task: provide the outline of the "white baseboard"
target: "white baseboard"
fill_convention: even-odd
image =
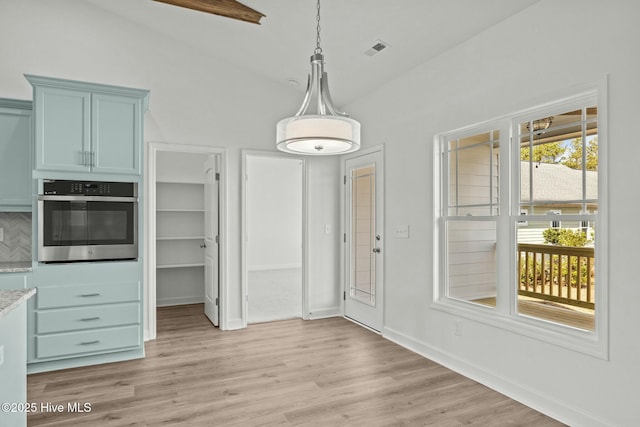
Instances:
[[[158,299],[156,303],[157,307],[193,304],[204,303],[204,298],[202,297],[192,296],[194,297],[182,297],[168,298]]]
[[[248,324],[253,324],[273,322],[283,321],[297,319],[301,319],[301,315],[282,315],[284,316],[274,317],[260,317],[248,319]]]
[[[508,379],[485,370],[472,362],[467,361],[422,342],[416,340],[404,334],[385,327],[382,335],[387,339],[420,355],[488,387],[563,423],[574,426],[593,427],[602,427],[611,425],[591,414],[585,413],[584,409],[576,409],[556,400],[549,399],[538,392],[513,382]]]
[[[341,311],[340,307],[330,307],[332,308],[319,309],[310,311],[307,319],[311,320],[315,320],[320,319],[332,317],[342,317],[343,315]]]
[[[241,318],[237,318],[235,319],[231,319],[227,320],[224,331],[225,330],[236,330],[245,328],[245,326],[244,326]]]
[[[143,338],[144,342],[145,342],[156,339],[156,335],[154,333],[152,337],[151,331],[148,328],[148,326],[145,321],[145,327],[143,333]]]

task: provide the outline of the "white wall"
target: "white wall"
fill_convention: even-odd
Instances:
[[[81,1],[65,0],[0,0],[0,96],[8,98],[31,99],[31,87],[23,77],[25,73],[100,83],[150,89],[150,109],[145,116],[145,140],[222,147],[227,148],[227,248],[227,279],[229,290],[226,303],[228,327],[241,327],[240,245],[240,149],[275,150],[275,123],[292,112],[300,104],[300,95],[292,90],[257,76],[202,52],[181,44],[166,36],[152,32]],[[310,192],[326,193],[326,183],[322,177],[335,171],[335,161],[313,162],[309,164]],[[324,269],[326,258],[333,258],[332,247],[324,245],[312,263],[311,269]],[[311,224],[335,221],[333,214],[320,208],[309,220]],[[325,301],[321,297],[315,305],[323,305]]]
[[[338,196],[342,182],[340,174],[340,164],[332,158],[309,158],[307,162],[307,182],[315,184],[308,187],[308,209],[309,267],[306,273],[308,278],[309,288],[309,318],[318,318],[337,315],[341,314],[340,251],[341,240],[340,227],[340,201]]]
[[[298,159],[268,157],[248,155],[246,161],[247,183],[247,233],[248,237],[247,254],[248,269],[283,268],[301,268],[302,264],[302,161]]]
[[[640,426],[638,399],[640,344],[638,329],[640,322],[638,274],[631,261],[640,258],[637,232],[631,232],[640,203],[629,183],[640,182],[637,119],[640,115],[640,57],[637,53],[637,42],[640,38],[640,3],[633,1],[566,0],[562,1],[543,0],[528,9],[381,87],[378,91],[344,108],[362,121],[364,145],[385,144],[385,228],[400,224],[411,224],[411,239],[387,239],[385,263],[385,334],[532,405],[572,425]],[[610,360],[600,359],[488,325],[462,319],[462,336],[452,335],[453,316],[430,307],[433,296],[433,195],[433,135],[483,121],[572,94],[572,88],[603,79],[609,75],[609,187],[609,262]]]

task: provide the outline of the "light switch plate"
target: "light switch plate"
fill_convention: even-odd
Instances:
[[[394,227],[394,236],[397,238],[409,238],[409,225],[399,225]]]
[[[4,362],[4,345],[0,345],[0,366],[2,366]]]
[[[0,227],[0,242],[3,242],[4,240],[4,228]]]

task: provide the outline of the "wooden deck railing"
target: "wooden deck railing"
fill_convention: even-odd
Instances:
[[[518,272],[519,276],[519,295],[527,296],[585,308],[595,309],[595,274],[594,249],[590,247],[573,247],[537,244],[518,244],[519,258]]]

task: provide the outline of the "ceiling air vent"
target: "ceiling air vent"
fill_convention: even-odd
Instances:
[[[373,56],[390,46],[389,44],[381,40],[376,40],[371,47],[364,51],[365,54],[369,56]]]

